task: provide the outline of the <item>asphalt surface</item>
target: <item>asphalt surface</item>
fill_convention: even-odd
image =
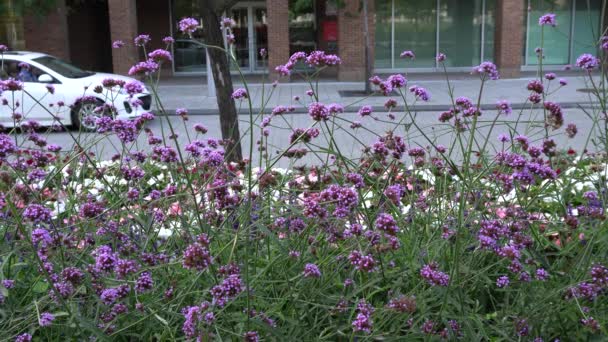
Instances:
[[[411,123],[410,117],[397,113],[394,121],[390,120],[385,112],[374,113],[374,117],[360,117],[355,113],[344,113],[339,115],[333,124],[330,120],[324,124],[315,123],[307,114],[300,113],[290,114],[274,117],[269,127],[269,135],[264,143],[272,157],[289,147],[289,138],[293,128],[306,128],[314,125],[323,132],[311,142],[311,150],[306,157],[297,161],[296,164],[319,164],[326,161],[327,155],[324,151],[331,144],[327,131],[333,131],[334,146],[344,155],[350,158],[359,158],[365,145],[372,145],[379,136],[390,130],[395,130],[395,135],[404,136],[407,146],[430,146],[429,139],[435,144],[442,144],[448,147],[452,146],[454,139],[453,129],[437,120],[439,112],[427,111],[415,114],[415,124],[407,130],[406,125]],[[537,144],[541,141],[544,135],[544,128],[541,122],[543,112],[537,111],[531,112],[514,110],[510,116],[501,115],[493,126],[492,123],[496,117],[496,112],[486,111],[480,118],[476,139],[482,145],[484,140],[489,137],[488,151],[502,150],[502,145],[497,138],[499,134],[515,129],[520,134],[526,135]],[[194,139],[219,138],[221,134],[218,115],[198,115],[191,113],[185,122],[178,116],[160,117],[147,124],[147,128],[159,137],[165,132],[165,138],[170,136],[169,121],[177,137],[177,143],[183,151],[184,146]],[[564,108],[565,124],[561,129],[550,132],[561,148],[573,148],[579,151],[586,147],[590,150],[595,150],[591,138],[597,137],[597,127],[593,128],[593,122],[585,112],[592,113],[593,108]],[[123,147],[116,136],[93,133],[83,133],[72,130],[68,132],[52,132],[44,133],[49,143],[59,144],[65,150],[73,148],[76,140],[99,158],[107,159],[120,152]],[[240,115],[240,128],[244,157],[249,156],[250,137],[249,132],[249,115]],[[134,143],[125,146],[127,150],[148,152],[152,149],[147,143],[147,136],[143,131]],[[261,136],[260,117],[255,117],[253,162],[257,164],[261,158],[255,143]],[[578,128],[578,135],[573,139],[568,139],[563,132],[568,123],[575,123]],[[208,127],[208,133],[203,136],[195,132],[193,127],[198,122]],[[282,157],[276,166],[290,167],[290,160]],[[362,128],[353,129],[348,126],[355,120],[361,122]],[[18,140],[25,139],[22,133],[18,133]],[[168,139],[170,145],[175,145],[175,141]],[[301,143],[294,147],[304,147]]]

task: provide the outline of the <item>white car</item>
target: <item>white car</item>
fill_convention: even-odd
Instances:
[[[95,119],[103,115],[110,115],[119,119],[133,119],[150,110],[151,104],[151,97],[144,85],[140,83],[142,92],[131,96],[123,86],[101,87],[104,80],[111,79],[126,83],[139,81],[132,78],[119,75],[86,71],[50,55],[41,53],[20,51],[10,51],[2,53],[0,64],[0,76],[3,81],[14,79],[23,83],[23,90],[12,91],[4,90],[1,95],[0,122],[4,127],[13,127],[29,120],[37,121],[41,126],[52,126],[60,121],[64,125],[91,131],[96,129]],[[16,122],[14,113],[21,117],[21,122]],[[100,110],[104,104],[110,105],[104,110]]]

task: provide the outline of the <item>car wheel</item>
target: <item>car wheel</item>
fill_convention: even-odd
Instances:
[[[95,110],[104,104],[99,100],[95,102],[84,102],[80,103],[73,108],[71,112],[72,125],[74,129],[92,132],[96,131],[97,127],[96,120],[106,115],[105,111]]]

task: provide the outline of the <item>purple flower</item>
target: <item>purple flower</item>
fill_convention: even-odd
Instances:
[[[362,299],[357,306],[357,315],[355,319],[352,324],[354,331],[362,331],[368,333],[370,333],[373,327],[373,322],[371,316],[374,311],[374,308],[368,304]]]
[[[6,279],[2,281],[2,285],[7,289],[10,289],[14,288],[15,282],[15,281],[10,279]]]
[[[542,26],[546,25],[550,25],[554,27],[556,26],[556,15],[552,13],[549,13],[544,15],[539,18],[539,25]]]
[[[40,244],[43,248],[52,244],[53,240],[49,233],[46,229],[41,228],[37,228],[32,231],[31,235],[32,243],[35,245]]]
[[[447,287],[449,282],[449,275],[445,273],[438,270],[438,264],[434,262],[423,266],[420,271],[420,276],[427,281],[427,283],[433,286],[442,286]]]
[[[508,135],[503,133],[504,134],[499,134],[498,139],[499,141],[503,143],[507,143],[510,142],[510,139]]]
[[[311,263],[307,263],[304,268],[304,269],[303,273],[304,277],[313,277],[317,278],[321,276],[321,273],[317,265]]]
[[[0,134],[0,159],[4,159],[5,158],[10,154],[14,153],[17,149],[14,139],[9,136],[5,134]]]
[[[223,29],[231,28],[235,26],[236,24],[236,22],[232,19],[227,17],[223,17],[220,22],[220,28]]]
[[[509,285],[509,281],[510,283],[508,276],[501,276],[497,279],[496,284],[496,286],[500,288],[503,288]]]
[[[134,40],[134,45],[142,47],[148,44],[151,40],[150,36],[146,34],[140,34],[142,35],[138,35]]]
[[[39,325],[42,327],[46,327],[51,325],[55,318],[52,314],[47,312],[43,312],[40,316],[39,321]]]
[[[549,80],[553,80],[558,76],[554,73],[546,73],[544,77],[545,77],[545,79]]]
[[[371,115],[372,111],[372,107],[368,105],[365,105],[360,108],[358,112],[359,116],[363,117],[366,116]]]
[[[549,274],[545,269],[541,268],[540,268],[536,270],[536,278],[539,280],[543,281],[548,279],[549,278]]]
[[[499,101],[498,101],[496,106],[498,110],[506,115],[507,115],[512,113],[512,109],[510,103],[506,100],[501,100]]]
[[[409,91],[412,92],[418,98],[426,102],[430,100],[430,95],[426,89],[425,88],[415,85],[411,87],[410,86]]]
[[[137,81],[131,81],[126,83],[125,82],[124,88],[127,93],[132,96],[136,94],[142,93],[145,89],[143,84],[141,82]]]
[[[15,340],[15,342],[31,342],[32,340],[32,335],[31,335],[28,333],[24,333],[22,334],[17,336]]]
[[[239,99],[248,98],[248,96],[247,91],[243,88],[239,88],[234,91],[231,96],[234,99]]]
[[[488,61],[484,61],[486,62],[482,62],[479,66],[473,68],[473,72],[479,73],[480,74],[484,74],[489,76],[491,80],[498,80],[499,78],[499,74],[496,65],[493,63]]]
[[[414,58],[415,60],[415,55],[412,51],[408,50],[404,51],[400,54],[401,59],[402,58],[408,58],[413,60]]]
[[[583,69],[590,71],[596,69],[599,65],[600,62],[598,58],[590,54],[581,54],[583,55],[579,56],[577,60],[575,65]]]
[[[255,331],[248,331],[244,336],[244,340],[247,342],[257,342],[259,341],[259,337],[257,332]]]
[[[183,254],[183,267],[187,269],[194,269],[200,271],[204,270],[214,261],[208,249],[200,244],[198,243],[193,243],[187,247]]]
[[[387,82],[390,83],[392,89],[404,87],[407,83],[407,80],[403,75],[399,74],[393,74],[395,75],[391,75],[387,78]]]
[[[128,74],[129,76],[142,75],[148,75],[155,72],[160,68],[159,64],[151,60],[147,60],[147,61],[140,62],[133,66],[129,69]]]
[[[149,59],[156,62],[157,63],[167,62],[171,62],[172,61],[172,57],[170,52],[164,49],[156,49],[148,54]]]
[[[443,53],[438,53],[436,57],[436,61],[438,62],[442,62],[445,61],[446,57],[447,56]]]
[[[375,227],[379,230],[389,235],[394,235],[398,232],[398,228],[397,223],[393,216],[387,213],[380,213],[377,217],[375,223]]]
[[[578,131],[577,126],[573,123],[569,123],[571,124],[568,124],[565,130],[568,137],[570,138],[574,138],[576,135]]]
[[[110,288],[108,289],[104,289],[101,294],[100,297],[103,303],[107,305],[110,305],[114,303],[119,299],[120,295],[118,289],[114,288]]]
[[[168,45],[174,43],[175,41],[173,37],[168,36],[162,39],[163,43],[167,44]]]
[[[112,48],[117,49],[118,49],[124,46],[126,44],[121,40],[117,40],[112,43]]]
[[[1,81],[0,82],[0,90],[5,91],[10,91],[14,92],[15,91],[19,91],[23,90],[23,82],[20,81],[13,78],[8,78],[7,80]]]
[[[148,272],[142,272],[136,282],[135,289],[138,293],[142,293],[147,291],[148,290],[152,289],[154,283],[150,273]]]
[[[52,216],[51,214],[51,210],[41,205],[37,204],[31,204],[26,207],[23,213],[23,217],[35,223],[46,222],[50,222]]]
[[[328,109],[324,104],[317,102],[312,102],[308,107],[308,112],[311,117],[316,121],[325,121],[329,119],[330,113]]]
[[[193,18],[188,17],[181,19],[178,24],[179,28],[179,29],[182,33],[190,35],[191,34],[196,31],[199,25],[199,21]]]

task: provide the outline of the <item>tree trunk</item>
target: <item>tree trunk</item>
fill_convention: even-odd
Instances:
[[[229,141],[225,146],[227,161],[237,162],[242,160],[242,153],[240,141],[240,134],[238,124],[238,117],[235,103],[231,96],[234,91],[227,57],[225,51],[214,48],[208,48],[212,72],[216,90],[216,97],[219,110],[222,139]],[[224,39],[222,31],[220,28],[220,19],[218,15],[211,6],[201,6],[203,21],[203,36],[206,44],[223,48],[224,46]]]
[[[369,79],[371,78],[371,63],[370,59],[371,55],[370,50],[370,46],[368,12],[368,4],[367,0],[363,0],[363,21],[364,19],[363,29],[365,44],[365,93],[370,95],[371,91],[371,84]]]

